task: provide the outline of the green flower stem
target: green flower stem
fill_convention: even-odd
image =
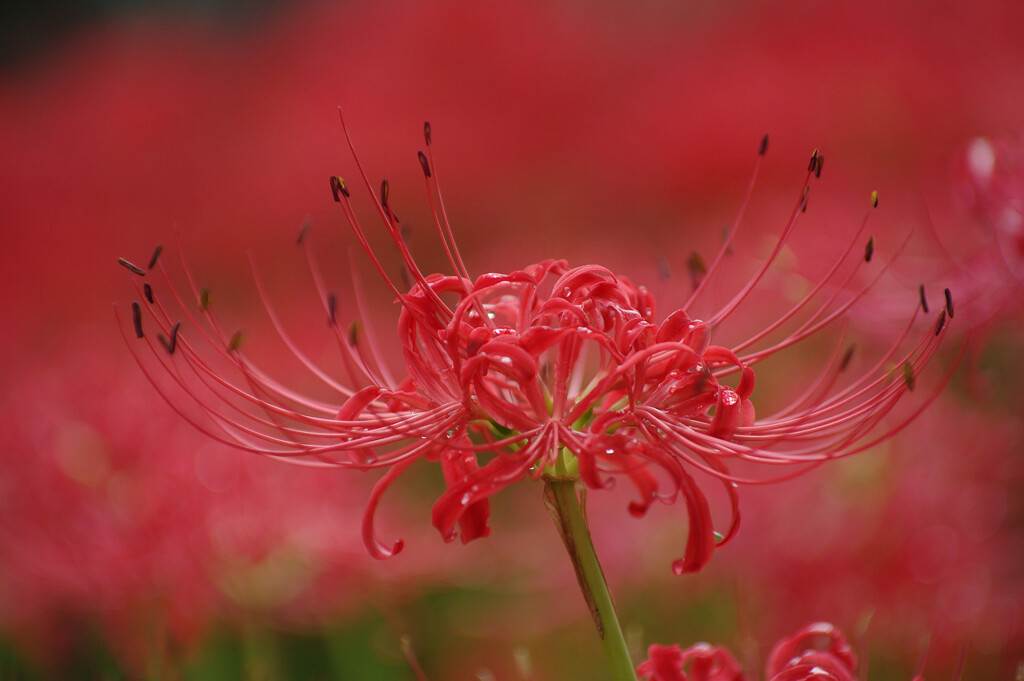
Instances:
[[[583,504],[585,490],[582,486],[578,497],[575,480],[557,479],[545,477],[545,504],[555,523],[572,562],[578,582],[600,636],[611,667],[612,677],[615,681],[636,681],[636,675],[606,581],[593,544]]]

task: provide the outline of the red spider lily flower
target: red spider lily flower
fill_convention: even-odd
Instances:
[[[393,379],[370,329],[355,325],[345,330],[336,315],[336,300],[320,275],[304,232],[300,236],[326,313],[340,344],[350,380],[341,383],[315,364],[292,340],[259,287],[270,317],[285,344],[310,371],[338,395],[335,401],[316,400],[284,386],[252,361],[212,314],[208,296],[185,268],[198,316],[173,287],[157,252],[146,269],[125,261],[143,303],[132,303],[132,324],[121,324],[123,333],[144,339],[153,361],[136,354],[145,373],[175,409],[215,439],[249,451],[313,465],[361,469],[386,468],[371,495],[363,520],[363,537],[372,555],[383,558],[402,550],[401,540],[386,546],[375,537],[372,518],[383,492],[417,460],[439,463],[447,488],[433,507],[433,523],[446,541],[488,536],[489,497],[523,478],[577,479],[589,489],[605,489],[624,476],[639,494],[628,511],[642,517],[654,501],[670,503],[682,496],[688,515],[689,532],[683,557],[672,563],[676,574],[698,571],[738,529],[737,483],[766,481],[730,472],[743,462],[787,470],[766,480],[789,478],[829,460],[862,451],[902,429],[910,418],[875,428],[914,384],[944,334],[952,301],[911,349],[900,351],[912,328],[909,324],[869,373],[835,387],[848,361],[839,350],[802,397],[775,414],[754,419],[755,364],[835,323],[868,289],[845,293],[854,275],[873,254],[856,255],[858,238],[807,295],[767,328],[730,348],[712,343],[713,330],[739,307],[765,274],[806,209],[809,187],[821,172],[823,156],[812,154],[803,190],[771,255],[725,307],[705,321],[692,318],[685,311],[718,271],[733,242],[740,218],[685,307],[658,319],[651,293],[603,267],[548,260],[508,273],[471,276],[459,252],[441,198],[431,151],[430,126],[425,124],[426,153],[418,153],[437,231],[453,273],[424,275],[409,252],[390,204],[386,179],[377,195],[342,122],[346,139],[377,214],[402,257],[411,285],[402,286],[386,274],[357,218],[347,183],[332,176],[331,190],[355,236],[401,307],[398,323],[406,376]],[[706,495],[692,475],[698,471],[721,481],[731,502],[732,520],[724,536],[716,536]],[[143,278],[155,268],[171,290],[171,299],[195,331],[187,331],[169,304]],[[764,339],[793,319],[798,327],[770,344]],[[236,376],[221,371],[216,363],[225,363]],[[751,179],[740,217],[754,187]],[[212,360],[201,345],[213,346]],[[765,136],[757,168],[768,144]]]
[[[745,677],[739,664],[726,649],[704,643],[699,643],[683,651],[678,645],[664,646],[654,644],[649,647],[648,658],[637,667],[638,676],[649,681],[743,681]],[[689,672],[684,671],[689,664]]]
[[[769,655],[764,678],[768,681],[856,681],[857,656],[841,631],[829,623],[821,622],[804,627],[776,644]],[[743,681],[747,678],[739,665],[726,648],[699,643],[683,651],[679,646],[650,645],[648,658],[636,668],[641,681]],[[924,662],[912,681],[923,681]],[[962,658],[960,669],[953,678],[962,678]]]
[[[804,628],[775,645],[769,657],[766,676],[773,681],[855,681],[854,671],[857,665],[857,657],[841,632],[829,623],[815,623]]]
[[[1009,272],[1020,281],[1024,281],[1024,142],[1017,140],[991,140],[976,137],[970,144],[965,154],[961,192],[973,211],[987,219],[993,227]]]

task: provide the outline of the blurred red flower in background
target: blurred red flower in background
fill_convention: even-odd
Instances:
[[[0,402],[0,426],[4,434],[4,475],[0,484],[0,627],[41,658],[56,666],[95,625],[133,673],[142,673],[161,655],[180,656],[196,649],[218,621],[243,622],[256,615],[285,628],[311,630],[361,610],[373,585],[401,584],[407,592],[458,571],[428,550],[422,562],[397,565],[387,571],[366,556],[357,532],[342,529],[344,517],[358,517],[367,488],[362,480],[246,459],[211,443],[148,398],[148,389],[132,380],[138,368],[81,332],[59,366],[48,365],[48,358],[26,354],[23,365],[8,375],[8,391]]]
[[[1008,271],[1024,284],[1024,142],[1009,139],[991,140],[979,137],[971,141],[964,156],[964,173],[961,192],[966,203],[973,212],[989,221],[995,233],[1005,260]]]
[[[638,666],[637,672],[641,679],[652,681],[742,681],[744,677],[740,666],[728,651],[720,647],[699,643],[683,651],[678,645],[664,646],[654,644],[649,647],[648,658]],[[689,665],[689,673],[684,671]]]
[[[822,622],[806,626],[778,642],[769,653],[764,677],[766,681],[855,681],[858,662],[857,656],[842,632],[829,623]],[[685,650],[676,645],[670,646],[650,645],[648,659],[638,666],[638,674],[648,681],[742,681],[746,678],[740,666],[725,648],[699,643]]]

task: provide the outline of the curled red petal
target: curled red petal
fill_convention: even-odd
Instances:
[[[857,681],[856,677],[840,664],[822,659],[812,662],[797,664],[787,668],[775,675],[770,677],[768,681]],[[822,655],[818,657],[826,658],[828,656]]]
[[[578,460],[580,478],[587,487],[591,489],[610,489],[614,483],[614,479],[610,477],[602,478],[599,471],[597,458],[589,447],[585,447],[578,451],[573,451]]]
[[[475,539],[485,537],[490,534],[489,522],[490,505],[488,497],[484,497],[467,505],[460,516],[458,522],[460,539],[464,544]],[[441,454],[441,462],[442,472],[448,487],[456,485],[474,474],[480,469],[475,454],[462,450],[450,449]]]
[[[370,385],[356,392],[343,403],[337,415],[338,421],[349,421],[353,420],[365,410],[367,406],[380,396],[383,391],[381,387]]]
[[[767,668],[767,674],[770,679],[779,679],[782,673],[792,667],[807,665],[829,669],[836,679],[845,681],[854,679],[853,673],[857,665],[857,657],[842,632],[830,624],[822,622],[810,625],[798,631],[793,635],[779,642],[773,649],[769,657]],[[798,675],[781,677],[786,681],[794,681],[804,678]]]
[[[452,486],[435,502],[432,513],[432,522],[447,543],[453,541],[457,535],[455,528],[469,509],[476,508],[476,513],[482,513],[482,507],[476,505],[521,476],[525,464],[518,459],[508,456],[499,456],[475,472],[464,477]],[[462,541],[466,542],[476,537],[464,537]],[[471,520],[470,525],[471,530],[476,528]],[[479,533],[480,537],[488,535]]]
[[[642,477],[634,477],[632,471],[623,470],[629,473],[643,496],[651,495],[648,499],[647,504],[632,502],[629,507],[633,515],[642,514],[646,509],[650,498],[659,498],[669,504],[675,499],[676,493],[681,493],[686,504],[688,520],[688,534],[683,558],[676,560],[672,563],[672,570],[677,575],[700,571],[710,560],[716,547],[715,534],[709,506],[707,499],[693,477],[689,475],[678,460],[655,445],[633,441],[633,447],[643,447],[636,457],[661,466],[671,477],[676,488],[671,495],[658,495],[647,487],[652,482],[656,486],[656,481],[648,481]]]
[[[362,535],[364,543],[371,555],[378,559],[385,559],[397,554],[404,548],[404,542],[400,539],[395,541],[390,547],[382,543],[375,535],[373,520],[376,509],[382,495],[398,476],[414,463],[414,458],[394,465],[377,481],[373,488],[364,513],[362,523]]]
[[[682,651],[678,645],[666,646],[652,644],[648,651],[648,658],[637,667],[637,675],[647,681],[688,681],[687,677],[682,668]]]
[[[727,649],[717,646],[712,646],[706,643],[698,643],[683,652],[683,665],[690,663],[690,675],[691,681],[743,681],[744,677],[742,670],[739,664]]]
[[[635,517],[642,517],[656,498],[658,490],[657,479],[646,466],[642,466],[642,462],[637,462],[632,467],[625,471],[640,493],[640,500],[630,502],[628,506],[629,513]]]
[[[720,480],[726,492],[730,502],[731,522],[722,539],[718,541],[717,546],[721,547],[729,543],[735,537],[738,532],[741,520],[741,514],[739,504],[738,484],[728,479],[729,471],[726,465],[719,459],[712,457],[706,457],[705,461],[708,466],[721,473]]]
[[[666,646],[654,645],[650,646],[647,660],[639,665],[637,669],[638,675],[650,681],[743,681],[744,677],[741,666],[727,649],[705,643],[698,643],[685,650],[681,650],[678,646]]]
[[[713,419],[709,429],[709,436],[726,439],[731,437],[742,423],[743,417],[743,401],[736,391],[726,386],[720,386]]]
[[[715,549],[715,536],[709,506],[706,498],[693,478],[676,463],[675,470],[677,483],[686,503],[689,528],[684,557],[672,563],[673,572],[677,575],[699,571],[708,563]]]

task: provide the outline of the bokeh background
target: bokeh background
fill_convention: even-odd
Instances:
[[[810,621],[829,620],[848,632],[860,653],[863,679],[911,679],[928,653],[926,678],[950,679],[963,656],[966,678],[1011,678],[1024,656],[1024,440],[1022,279],[1024,184],[1024,4],[1008,0],[966,4],[931,0],[667,2],[344,2],[325,3],[23,3],[4,12],[0,60],[0,320],[0,678],[413,679],[401,642],[406,640],[431,679],[602,678],[600,649],[534,484],[496,498],[492,537],[466,546],[444,544],[429,525],[429,506],[443,484],[429,467],[388,494],[380,515],[381,532],[403,536],[406,552],[384,563],[366,556],[357,528],[372,477],[300,470],[214,446],[175,416],[135,367],[114,319],[134,295],[117,257],[145,262],[157,242],[184,253],[224,314],[258,338],[269,333],[248,270],[248,250],[292,329],[319,334],[323,320],[294,235],[308,218],[327,276],[346,281],[350,243],[328,189],[329,174],[354,175],[336,117],[341,105],[371,176],[391,179],[392,201],[426,270],[445,267],[434,242],[416,154],[428,118],[448,208],[471,271],[502,271],[549,257],[598,262],[651,287],[668,311],[689,293],[689,254],[711,255],[736,213],[766,130],[772,141],[737,248],[737,260],[762,257],[800,191],[809,152],[819,147],[828,161],[799,233],[765,291],[782,298],[858,228],[874,189],[882,199],[870,222],[883,254],[912,228],[916,236],[871,301],[852,316],[851,331],[869,353],[898,332],[924,282],[934,298],[948,285],[957,295],[957,330],[933,366],[938,376],[966,346],[956,374],[936,403],[907,431],[875,450],[783,485],[743,490],[743,529],[700,576],[675,578],[668,569],[685,532],[680,508],[666,508],[636,522],[616,492],[591,502],[598,545],[639,662],[647,644],[710,641],[730,646],[755,679],[773,641]],[[757,388],[766,401],[818,367],[822,347],[782,361]],[[383,295],[374,307],[377,326],[393,322],[395,311]],[[770,318],[772,307],[758,304],[740,322],[755,327]],[[383,234],[371,238],[393,264]]]

